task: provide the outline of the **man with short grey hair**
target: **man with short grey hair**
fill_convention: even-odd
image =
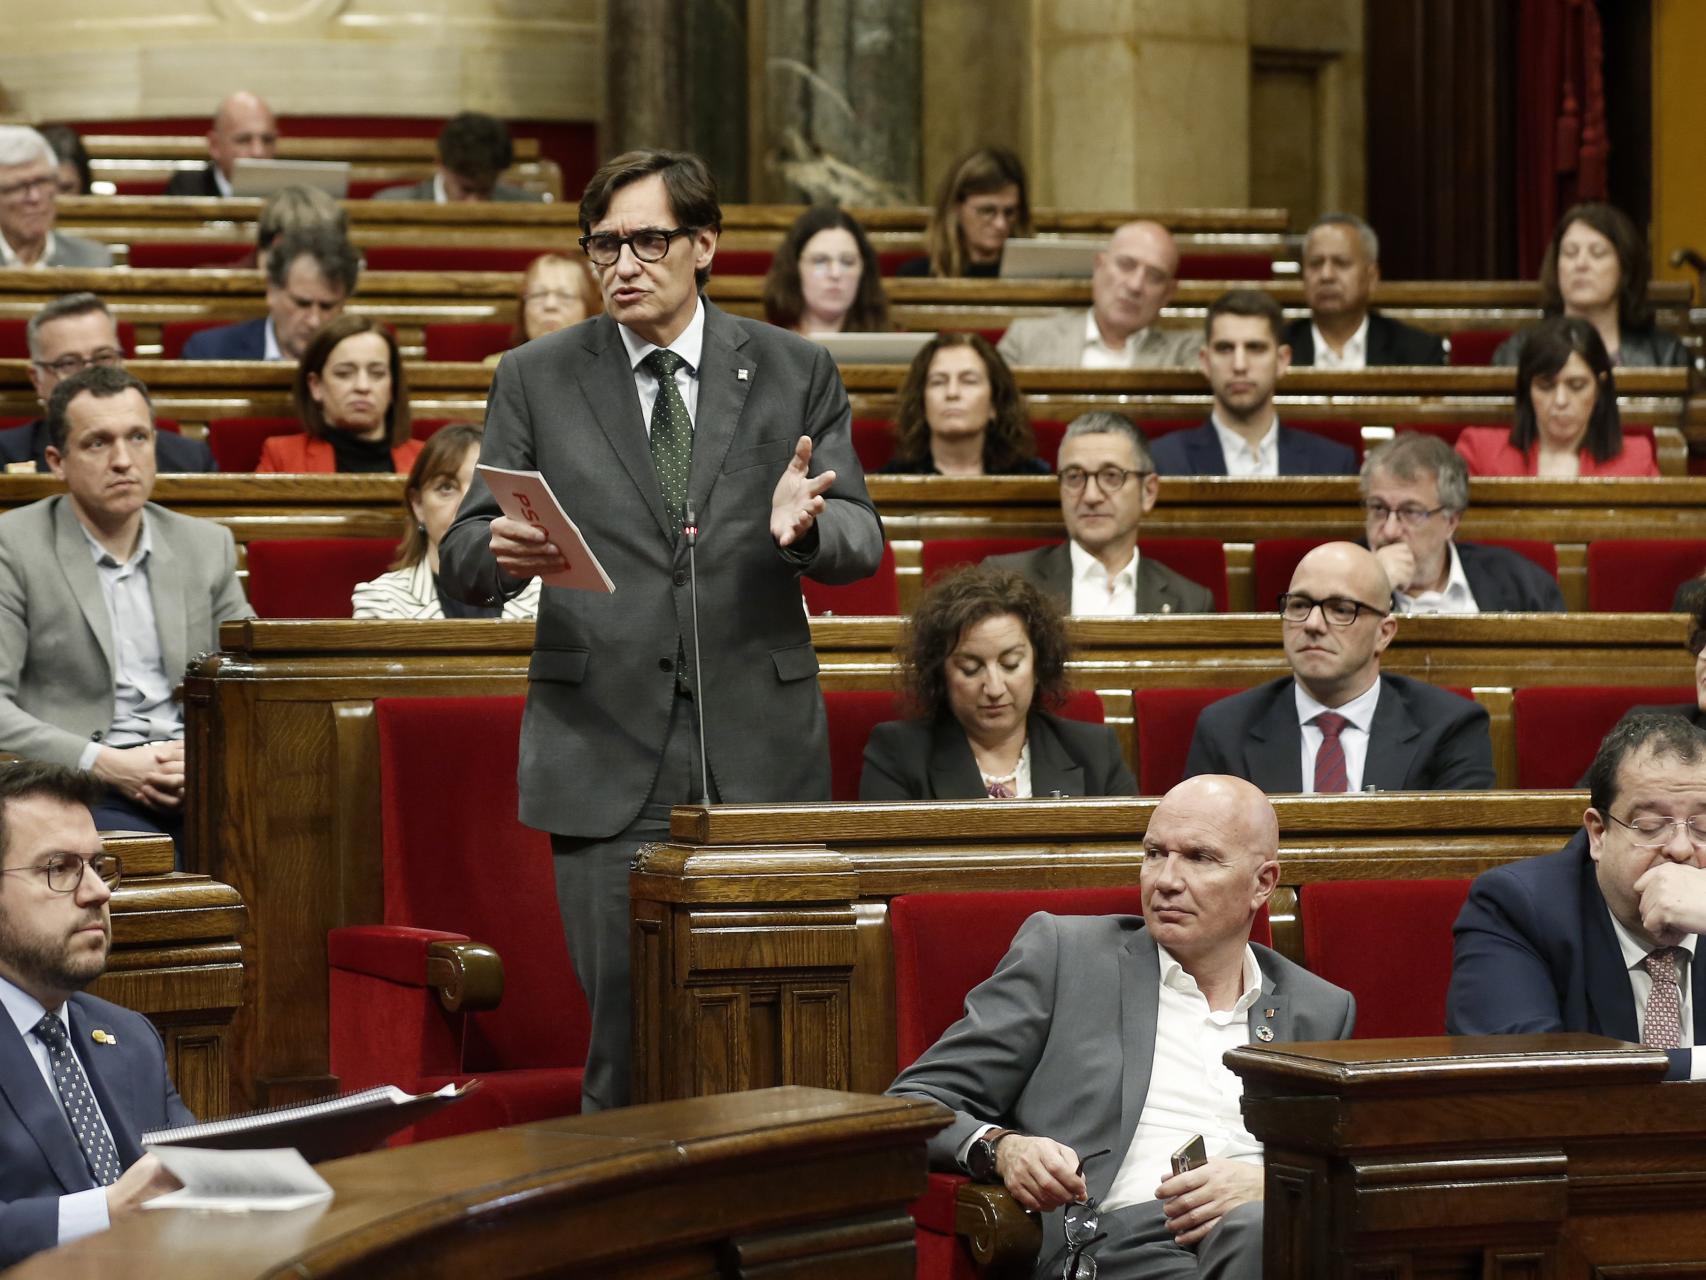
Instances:
[[[1312,315],[1289,323],[1285,335],[1293,365],[1345,370],[1384,366],[1444,365],[1444,344],[1439,337],[1371,311],[1370,298],[1379,277],[1379,241],[1374,229],[1360,217],[1346,213],[1328,213],[1315,220],[1305,237],[1303,261],[1304,298]]]
[[[1092,305],[1089,310],[1069,309],[1051,315],[1015,320],[1000,341],[999,352],[1010,365],[1116,368],[1180,367],[1194,364],[1200,341],[1193,327],[1163,330],[1155,322],[1176,291],[1180,254],[1172,234],[1159,223],[1140,219],[1117,228],[1104,249],[1096,255],[1092,276]]]
[[[281,234],[266,253],[268,316],[195,333],[183,346],[183,358],[193,360],[298,360],[312,338],[326,323],[340,315],[359,279],[360,255],[335,226],[310,224]]]
[[[36,268],[104,268],[112,266],[112,252],[106,245],[81,237],[55,233],[58,160],[49,142],[32,127],[0,124],[0,266]]]
[[[1566,609],[1558,583],[1544,568],[1509,548],[1454,541],[1454,536],[1468,503],[1469,477],[1464,459],[1438,437],[1418,432],[1403,432],[1369,451],[1361,470],[1360,485],[1365,507],[1367,541],[1393,585],[1397,613],[1467,614],[1500,611],[1561,612]]]
[[[1070,614],[1093,616],[1131,616],[1135,614],[1215,612],[1216,606],[1212,590],[1139,553],[1138,532],[1142,518],[1156,505],[1159,481],[1146,437],[1129,419],[1109,411],[1093,411],[1081,415],[1068,426],[1059,451],[1057,473],[1067,542],[1023,552],[989,557],[986,563],[1018,572]]]

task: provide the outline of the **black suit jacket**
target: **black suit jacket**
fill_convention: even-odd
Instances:
[[[1459,542],[1456,547],[1476,605],[1483,612],[1505,611],[1526,612],[1564,612],[1565,605],[1558,582],[1538,565],[1519,553],[1506,548]]]
[[[166,186],[165,195],[177,197],[220,197],[221,193],[215,179],[213,165],[209,164],[198,170],[179,170],[173,173]]]
[[[865,748],[860,800],[908,801],[983,798],[986,794],[980,771],[963,728],[951,714],[928,721],[906,720],[876,724]],[[1136,780],[1125,762],[1113,728],[1070,720],[1034,710],[1027,719],[1033,796],[1135,796]]]
[[[0,465],[9,472],[15,466],[33,463],[35,472],[49,471],[45,457],[45,450],[50,441],[44,418],[20,426],[0,430]],[[158,431],[156,435],[157,470],[164,473],[211,472],[218,470],[217,463],[205,442],[187,438],[171,431]]]
[[[1370,367],[1389,366],[1442,366],[1447,362],[1443,340],[1437,335],[1391,319],[1376,312],[1370,312],[1365,364]],[[1313,366],[1315,359],[1311,317],[1293,320],[1286,328],[1284,339],[1291,350],[1291,363],[1296,366]]]
[[[1638,1016],[1628,975],[1583,829],[1560,851],[1503,865],[1476,878],[1454,928],[1454,957],[1445,1028],[1452,1035],[1480,1035],[1583,1032],[1639,1043]],[[1706,950],[1697,945],[1696,958],[1689,964],[1694,1045],[1706,1045]],[[1691,1050],[1670,1050],[1667,1079],[1689,1079]]]
[[[1405,676],[1385,674],[1370,731],[1362,786],[1382,791],[1488,789],[1494,785],[1488,714],[1481,706],[1457,695]],[[1301,792],[1301,732],[1294,695],[1295,679],[1287,676],[1216,702],[1201,712],[1189,751],[1184,775],[1219,773],[1243,777],[1271,794]]]
[[[1216,612],[1216,604],[1211,590],[1183,576],[1149,556],[1140,556],[1135,584],[1136,614]],[[1050,597],[1063,613],[1071,611],[1072,574],[1069,544],[1065,542],[1023,552],[986,557],[984,564],[1017,572]]]
[[[1162,475],[1227,475],[1225,456],[1211,421],[1197,428],[1172,432],[1152,442],[1151,453],[1158,473]],[[1289,429],[1282,424],[1278,430],[1278,470],[1281,475],[1356,475],[1359,469],[1355,452],[1346,446],[1308,432]]]

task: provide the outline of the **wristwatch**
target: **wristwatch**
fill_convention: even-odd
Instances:
[[[975,1182],[993,1182],[998,1181],[996,1148],[1005,1137],[1012,1135],[1015,1131],[1004,1129],[993,1129],[974,1141],[968,1150],[965,1163],[968,1172]]]

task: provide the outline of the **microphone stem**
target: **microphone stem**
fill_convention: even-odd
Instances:
[[[699,619],[697,602],[696,556],[695,552],[698,530],[695,513],[688,509],[685,533],[689,554],[690,599],[694,647],[694,697],[698,734],[702,793],[701,802],[707,805],[711,803],[705,733],[704,686],[702,671]]]

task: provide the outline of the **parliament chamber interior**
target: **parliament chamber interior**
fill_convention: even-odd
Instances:
[[[0,1267],[13,1277],[505,1276],[975,1277],[1188,1275],[1551,1279],[1706,1276],[1706,978],[1692,961],[1706,902],[1706,156],[1697,104],[1706,10],[1692,0],[892,0],[670,5],[656,0],[83,0],[0,49],[0,925],[0,1193]],[[197,1169],[147,1133],[391,1086],[413,1097],[473,1086],[364,1134],[330,1114],[313,1207],[237,1213],[146,1205],[169,1187],[257,1198],[272,1164]],[[45,795],[89,805],[105,853],[20,844]]]

